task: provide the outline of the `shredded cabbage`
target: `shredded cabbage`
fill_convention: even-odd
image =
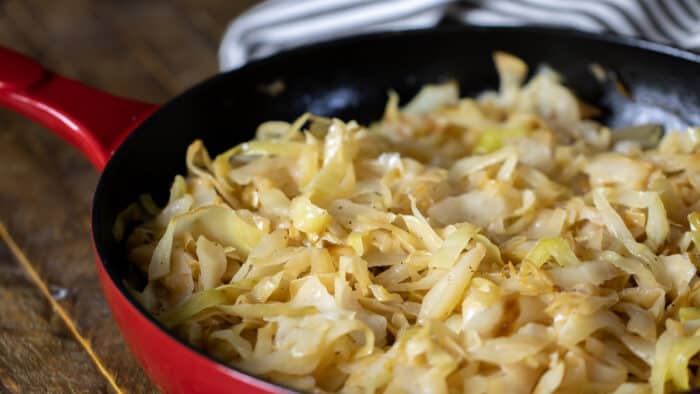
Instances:
[[[249,373],[305,392],[384,393],[668,393],[700,385],[700,282],[697,271],[700,261],[700,128],[668,133],[661,140],[640,144],[628,128],[619,134],[586,117],[591,108],[577,99],[552,69],[543,68],[527,81],[528,65],[514,56],[500,52],[493,55],[501,81],[499,90],[460,100],[457,82],[427,85],[402,108],[397,93],[390,92],[383,119],[369,126],[306,114],[291,122],[273,121],[260,124],[254,137],[211,159],[202,141],[195,141],[186,152],[187,175],[176,177],[162,209],[146,194],[118,215],[113,230],[135,269],[142,273],[144,287],[129,283],[133,294],[158,320],[189,344]]]
[[[543,238],[538,240],[534,247],[531,249],[525,257],[526,260],[540,267],[550,259],[551,256],[560,266],[574,266],[580,264],[578,259],[571,249],[567,241],[561,238]]]
[[[474,148],[473,152],[477,154],[489,153],[500,149],[508,139],[510,140],[525,136],[526,132],[521,129],[490,129],[482,132]]]

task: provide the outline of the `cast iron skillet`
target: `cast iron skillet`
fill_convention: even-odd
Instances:
[[[511,52],[532,65],[546,63],[563,74],[567,84],[588,101],[604,108],[603,120],[614,126],[656,122],[673,129],[700,124],[700,55],[644,41],[544,28],[497,28],[451,27],[432,30],[372,34],[293,50],[208,79],[159,108],[110,96],[50,73],[31,60],[8,50],[0,50],[0,102],[54,130],[81,149],[99,170],[105,166],[94,197],[92,231],[98,259],[98,271],[108,303],[128,345],[153,381],[164,391],[173,393],[276,392],[287,390],[237,371],[189,347],[167,332],[129,295],[124,285],[127,267],[123,245],[113,239],[112,228],[117,214],[146,191],[163,204],[174,176],[185,172],[185,148],[196,138],[202,139],[212,155],[252,137],[257,124],[268,119],[292,120],[305,111],[364,122],[380,118],[389,89],[395,89],[404,99],[412,96],[422,84],[450,79],[459,80],[462,95],[472,95],[498,84],[491,56],[496,49]],[[631,97],[625,98],[609,83],[599,83],[588,70],[592,62],[612,71],[628,87]],[[270,95],[266,86],[281,80],[285,88],[279,95]]]

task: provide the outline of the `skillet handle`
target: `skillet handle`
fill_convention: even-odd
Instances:
[[[156,109],[156,105],[114,96],[53,73],[42,66],[35,60],[6,48],[0,47],[0,104],[45,126],[79,149],[100,172],[115,150],[124,138]]]

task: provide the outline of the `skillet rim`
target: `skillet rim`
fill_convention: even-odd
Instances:
[[[147,132],[149,123],[163,114],[163,109],[184,98],[205,90],[230,74],[243,72],[267,64],[277,62],[291,55],[299,55],[309,52],[322,51],[329,47],[353,45],[370,40],[374,41],[402,37],[406,39],[416,36],[426,36],[445,33],[503,33],[516,34],[520,32],[535,33],[557,36],[561,39],[578,39],[624,47],[657,54],[694,63],[700,67],[700,53],[696,53],[670,45],[650,41],[635,37],[614,35],[610,33],[595,33],[558,27],[536,26],[492,26],[451,25],[428,28],[366,33],[328,41],[324,41],[284,50],[270,56],[253,60],[239,68],[216,74],[201,81],[165,102],[152,114],[140,124],[136,126],[115,150],[101,173],[93,197],[91,212],[91,235],[97,260],[107,274],[109,279],[119,292],[139,313],[162,333],[194,353],[207,359],[212,362],[212,367],[221,366],[236,374],[243,374],[255,380],[260,385],[292,393],[298,393],[295,389],[253,375],[229,365],[194,347],[178,337],[157,320],[133,297],[124,284],[124,278],[117,274],[115,266],[121,262],[116,256],[110,256],[105,249],[106,237],[111,237],[112,231],[101,231],[105,226],[98,213],[107,208],[102,201],[106,181],[114,171],[114,162],[125,158],[114,160],[136,134]]]

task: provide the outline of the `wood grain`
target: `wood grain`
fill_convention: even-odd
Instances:
[[[40,0],[0,0],[0,43],[37,58],[50,69],[114,93],[159,103],[216,72],[216,52],[219,38],[228,22],[254,1],[217,0],[137,1],[114,1],[67,0],[52,2]],[[68,312],[82,336],[88,339],[96,354],[123,391],[137,393],[154,392],[154,388],[126,348],[111,318],[99,286],[90,243],[89,222],[90,206],[98,175],[74,149],[44,129],[6,110],[0,110],[0,219],[45,282],[56,289],[65,289],[60,305]],[[25,275],[5,246],[0,244],[0,392],[107,392],[111,389],[84,350],[66,330],[49,305]]]
[[[13,261],[6,247],[2,245],[0,249],[0,335],[0,383],[4,390],[11,392],[30,392],[30,389],[42,388],[49,392],[106,392],[106,382],[86,356],[84,350],[67,332],[60,322],[51,318],[52,312],[46,301],[26,278],[24,273]],[[81,366],[82,374],[72,373],[72,369],[64,366]]]

